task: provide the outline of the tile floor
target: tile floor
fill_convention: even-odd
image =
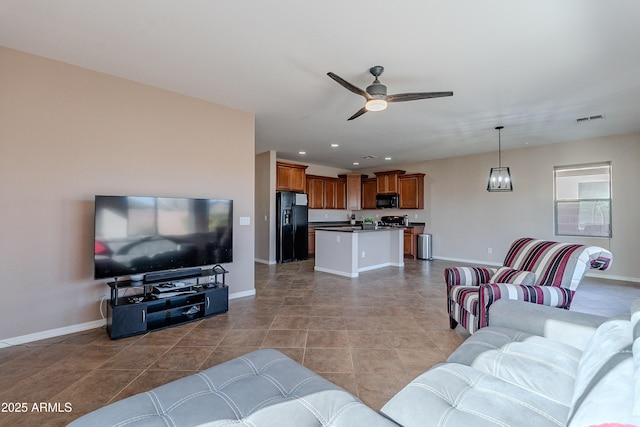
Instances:
[[[0,402],[24,402],[28,404],[28,413],[0,413],[0,426],[63,425],[85,413],[104,405],[209,367],[261,347],[277,348],[299,362],[356,395],[376,410],[419,373],[440,362],[468,336],[460,327],[450,331],[445,305],[444,267],[462,264],[438,260],[432,261],[406,260],[404,270],[393,267],[363,273],[356,280],[313,271],[313,260],[274,266],[256,264],[256,296],[231,300],[228,313],[188,324],[135,337],[112,341],[102,328],[12,347],[0,349]],[[608,315],[628,312],[631,301],[640,297],[640,284],[585,278],[573,302],[573,310]],[[32,404],[47,402],[60,405],[59,412],[34,413]],[[65,412],[66,402],[71,404],[70,412]]]

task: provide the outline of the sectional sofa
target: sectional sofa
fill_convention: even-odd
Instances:
[[[502,299],[494,303],[489,314],[490,326],[477,331],[452,353],[446,362],[435,366],[412,381],[378,411],[369,408],[352,395],[275,350],[265,349],[253,352],[195,374],[106,406],[72,422],[71,426],[335,426],[373,427],[378,426],[592,426],[605,424],[640,425],[640,312],[640,299],[632,305],[631,315],[611,319],[518,301]]]

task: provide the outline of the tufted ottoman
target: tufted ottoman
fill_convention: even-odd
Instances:
[[[355,397],[279,352],[270,348],[253,352],[195,374],[114,403],[86,415],[72,422],[70,426],[226,426],[320,426],[398,426],[362,403]]]

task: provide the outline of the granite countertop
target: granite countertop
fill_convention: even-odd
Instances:
[[[332,222],[309,222],[308,225],[311,228],[325,227],[344,226],[349,226],[351,225],[349,221],[334,221]]]
[[[403,230],[408,227],[401,226],[397,226],[393,227],[389,226],[379,226],[375,228],[362,229],[360,225],[346,225],[342,226],[333,226],[315,227],[315,230],[325,231],[344,232],[356,233],[367,232],[373,232],[395,230]]]
[[[322,228],[343,227],[350,227],[354,226],[359,228],[362,221],[358,221],[355,225],[351,225],[349,221],[345,221],[343,222],[312,222],[308,223],[308,227],[316,229]],[[421,227],[425,227],[425,222],[410,222],[409,227],[402,226],[398,227],[379,226],[379,228],[385,227],[392,228],[404,228]]]

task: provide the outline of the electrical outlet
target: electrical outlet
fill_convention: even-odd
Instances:
[[[365,258],[365,251],[362,251],[362,258]]]
[[[492,254],[492,248],[490,247],[488,248],[487,249],[488,254]]]

